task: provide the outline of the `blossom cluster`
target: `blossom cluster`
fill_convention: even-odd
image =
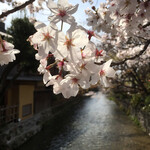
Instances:
[[[37,31],[34,35],[31,35],[28,39],[37,51],[36,58],[40,63],[39,68],[38,66],[38,71],[43,74],[43,81],[46,86],[53,85],[53,92],[56,94],[62,93],[65,98],[68,98],[72,96],[76,96],[80,88],[87,89],[92,85],[99,83],[99,82],[106,87],[108,87],[109,83],[107,78],[111,78],[115,77],[115,70],[111,66],[112,59],[107,60],[105,64],[99,65],[95,63],[101,63],[104,59],[106,55],[105,51],[97,48],[95,44],[91,40],[92,37],[99,39],[101,38],[93,31],[88,30],[76,24],[75,19],[72,15],[77,11],[78,5],[74,6],[68,3],[68,0],[58,0],[57,4],[53,0],[49,0],[47,4],[48,7],[53,14],[49,17],[50,25],[46,25],[42,23],[38,22],[35,23],[35,27]],[[63,22],[70,24],[70,28],[65,34],[63,31]],[[57,67],[57,72],[54,73],[52,70],[52,67]],[[61,22],[61,30],[58,29],[57,24],[59,22]],[[51,63],[51,58],[55,58],[55,62]]]
[[[0,39],[0,65],[8,64],[10,62],[14,61],[16,59],[15,54],[18,54],[20,51],[16,49],[14,49],[14,45],[6,41],[1,39],[1,36]]]
[[[43,76],[43,81],[46,86],[53,85],[53,90],[55,94],[62,93],[65,98],[68,98],[72,96],[76,96],[80,88],[86,89],[93,85],[100,83],[104,87],[110,87],[109,79],[115,77],[115,70],[111,66],[116,63],[117,65],[124,63],[129,67],[136,65],[134,64],[141,66],[149,61],[150,55],[150,47],[149,49],[150,39],[150,0],[106,0],[106,2],[100,4],[99,9],[94,6],[90,9],[84,10],[88,17],[87,20],[87,25],[93,29],[88,30],[83,27],[78,25],[73,15],[78,9],[78,4],[74,6],[67,1],[69,0],[58,0],[57,3],[53,0],[48,0],[47,5],[52,14],[48,18],[50,22],[49,26],[39,22],[34,23],[37,32],[29,37],[30,44],[38,51],[35,57],[40,63],[38,70]],[[70,25],[70,28],[65,33],[63,26],[64,22]],[[93,38],[97,39],[99,45],[97,45],[93,42]],[[82,0],[83,3],[88,2],[92,3],[92,0]],[[40,6],[42,6],[43,0],[38,0]],[[35,10],[33,7],[29,5],[31,12]],[[3,44],[1,44],[1,51],[3,52]],[[59,29],[59,24],[61,24],[61,29]],[[101,36],[97,34],[101,32]]]
[[[107,2],[105,3],[101,3],[99,7],[99,8],[92,7],[92,9],[88,9],[85,11],[88,16],[87,21],[89,26],[91,26],[93,30],[97,30],[95,31],[100,32],[106,33],[101,36],[101,46],[113,56],[114,60],[115,60],[119,61],[127,59],[126,64],[130,67],[138,63],[140,65],[141,65],[148,62],[150,57],[149,52],[149,46],[146,48],[144,48],[145,44],[150,38],[150,21],[149,23],[150,17],[150,1],[148,0],[107,0]],[[136,55],[140,57],[135,58]],[[132,57],[135,59],[130,59]],[[140,54],[141,56],[137,55]],[[145,49],[145,51],[142,50]]]
[[[123,40],[127,41],[129,37],[134,36],[139,37],[143,37],[147,39],[150,38],[149,30],[150,28],[148,25],[146,28],[146,24],[149,23],[150,17],[150,1],[146,0],[119,0],[107,0],[107,2],[105,3],[101,3],[99,8],[97,10],[94,6],[92,11],[91,9],[86,10],[86,14],[88,15],[88,25],[92,27],[94,29],[92,30],[97,30],[98,32],[102,31],[106,33],[108,33],[115,37],[118,43],[122,42]]]

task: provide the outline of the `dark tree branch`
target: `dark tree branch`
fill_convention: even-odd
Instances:
[[[150,22],[146,23],[148,24],[143,25],[143,28],[147,28],[145,27],[150,26]]]
[[[141,50],[138,54],[134,56],[129,58],[125,58],[123,61],[119,62],[114,62],[110,65],[113,66],[120,65],[124,64],[127,60],[133,60],[141,55],[145,52],[148,47],[150,43],[150,40],[148,40],[145,44],[143,50]]]
[[[143,50],[142,50],[136,55],[132,57],[126,58],[122,61],[118,62],[113,62],[112,61],[111,66],[116,66],[124,64],[127,60],[133,60],[141,55],[145,52],[148,47],[150,43],[150,40],[147,40],[144,46]],[[100,65],[104,64],[106,61],[102,61],[101,63],[96,63],[94,64]]]
[[[140,76],[139,75],[136,71],[136,68],[131,69],[133,70],[132,75],[133,73],[133,77],[134,75],[139,85],[143,90],[146,94],[150,94],[149,93],[144,84],[141,80]]]
[[[33,3],[35,0],[30,0],[26,2],[21,5],[14,8],[5,12],[4,12],[0,15],[0,19],[5,17],[12,13],[13,13],[20,10],[24,8],[28,5]]]

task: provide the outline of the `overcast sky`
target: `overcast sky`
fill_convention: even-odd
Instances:
[[[79,24],[85,26],[86,22],[86,17],[87,17],[84,11],[85,9],[89,7],[90,9],[91,7],[92,6],[88,3],[82,3],[81,0],[69,0],[70,3],[74,5],[77,4],[79,4],[79,6],[78,10],[74,15],[76,19]],[[45,10],[45,11],[38,13],[35,15],[35,18],[39,20],[40,21],[45,22],[43,23],[49,24],[49,23],[48,19],[47,19],[50,14],[50,12],[48,8],[46,9]],[[6,28],[11,26],[11,20],[14,18],[20,17],[22,16],[23,18],[24,14],[24,13],[17,12],[15,13],[14,13],[8,16],[6,21],[5,22],[5,28]],[[105,0],[93,0],[94,2],[93,6],[94,4],[97,8],[99,6],[100,2],[105,2]],[[9,8],[11,7],[9,7],[5,4],[1,4],[0,2],[0,12],[1,14],[1,10],[5,8],[11,9]],[[26,0],[21,0],[21,2],[24,1],[28,1]]]

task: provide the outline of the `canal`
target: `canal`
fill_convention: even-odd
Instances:
[[[31,138],[28,142],[24,144],[16,150],[150,150],[150,137],[148,136],[138,127],[119,109],[113,101],[109,101],[102,93],[96,93],[92,96],[84,99],[77,104],[71,107],[70,109],[56,117],[56,118],[47,123],[40,133]]]

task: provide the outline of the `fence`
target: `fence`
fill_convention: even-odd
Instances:
[[[15,105],[11,106],[0,106],[0,125],[7,124],[11,122],[15,122],[18,121],[18,105]]]

